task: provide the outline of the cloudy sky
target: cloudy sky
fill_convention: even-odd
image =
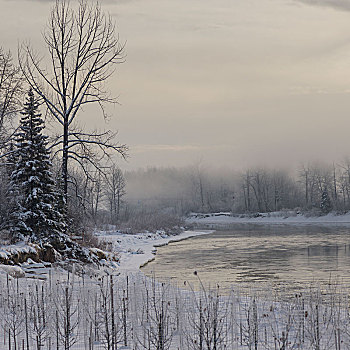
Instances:
[[[110,85],[114,95],[119,96],[120,105],[113,109],[113,117],[106,127],[119,130],[120,141],[130,146],[130,158],[123,168],[159,165],[186,165],[200,161],[209,165],[226,166],[239,169],[254,165],[283,166],[294,166],[303,161],[312,160],[337,161],[350,153],[350,0],[101,0],[103,9],[115,16],[121,40],[126,42],[126,62],[120,65]],[[0,0],[0,45],[15,52],[18,42],[30,38],[34,46],[41,50],[41,35],[52,3],[48,1],[14,0]],[[93,115],[84,118],[88,126],[100,121],[93,120]]]

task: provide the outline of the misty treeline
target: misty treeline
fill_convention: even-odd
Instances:
[[[36,350],[40,349],[57,350],[114,350],[118,349],[149,350],[171,350],[175,349],[192,350],[260,350],[289,350],[294,349],[337,350],[350,348],[350,319],[347,293],[341,290],[337,284],[330,283],[322,292],[319,288],[311,288],[291,296],[280,297],[277,292],[274,296],[271,290],[261,290],[248,295],[236,288],[222,291],[219,286],[205,287],[199,282],[197,291],[180,289],[167,283],[161,283],[138,274],[133,276],[114,276],[102,274],[96,279],[83,274],[80,278],[70,274],[66,279],[61,276],[57,277],[50,275],[48,280],[30,282],[19,279],[1,280],[0,299],[0,336],[1,348],[5,350]]]
[[[126,158],[128,148],[116,140],[116,132],[109,130],[90,130],[84,126],[86,116],[93,113],[97,125],[98,110],[103,120],[109,117],[107,105],[118,102],[106,87],[118,64],[124,61],[124,44],[120,42],[115,22],[111,16],[103,12],[99,4],[83,0],[76,3],[63,0],[57,0],[53,5],[45,28],[42,33],[43,51],[37,51],[29,41],[19,44],[17,58],[0,46],[0,229],[13,230],[16,225],[16,237],[36,238],[49,235],[50,229],[44,230],[45,225],[57,221],[57,234],[80,233],[88,226],[96,225],[99,219],[114,225],[119,220],[121,204],[125,191],[125,181],[123,173],[116,164],[117,155]],[[105,210],[100,214],[102,206]]]
[[[127,202],[134,207],[143,208],[146,212],[148,208],[154,208],[163,209],[163,212],[173,212],[179,215],[185,215],[191,212],[222,212],[245,213],[270,212],[286,210],[297,210],[306,212],[312,215],[319,215],[334,211],[341,213],[350,210],[350,159],[346,158],[342,162],[329,164],[311,163],[303,164],[291,170],[276,170],[265,168],[253,168],[238,172],[226,168],[218,169],[197,165],[184,168],[150,168],[126,173],[127,185]]]

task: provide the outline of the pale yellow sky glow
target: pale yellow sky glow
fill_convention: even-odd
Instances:
[[[350,153],[350,14],[350,0],[215,0],[131,0],[115,1],[101,1],[103,9],[115,16],[122,41],[126,41],[126,62],[121,65],[109,85],[114,95],[119,96],[120,105],[110,111],[114,115],[106,127],[119,130],[119,139],[130,146],[130,159],[122,167],[186,165],[199,159],[208,164],[220,166],[227,165],[238,170],[251,165],[288,166],[307,160],[337,161]],[[36,48],[41,51],[40,36],[48,16],[51,3],[47,1],[34,1],[0,0],[0,45],[16,53],[18,41],[30,38]],[[102,122],[94,122],[88,114],[85,119],[86,126]]]

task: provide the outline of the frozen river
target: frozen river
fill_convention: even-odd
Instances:
[[[308,287],[311,283],[323,286],[334,280],[345,286],[350,286],[350,227],[332,226],[251,225],[247,224],[236,225],[208,235],[200,236],[159,248],[155,260],[144,267],[142,271],[147,275],[154,275],[161,280],[171,280],[181,286],[185,281],[194,284],[198,283],[198,277],[193,274],[196,270],[204,285],[211,283],[213,287],[217,282],[223,289],[239,283],[240,287],[257,289],[271,287],[281,291],[285,290],[294,291]]]

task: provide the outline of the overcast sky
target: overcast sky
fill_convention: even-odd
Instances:
[[[136,168],[140,166],[186,165],[200,161],[213,166],[227,166],[239,169],[254,165],[283,166],[294,165],[307,160],[337,161],[350,153],[350,0],[121,0],[100,1],[104,10],[111,13],[116,19],[121,40],[126,42],[126,62],[120,65],[110,85],[114,95],[119,96],[120,105],[113,109],[113,117],[106,127],[119,130],[120,141],[130,146],[130,158],[123,168]],[[41,49],[41,33],[45,25],[51,4],[47,1],[0,0],[0,45],[15,52],[19,41],[30,38],[36,48]],[[87,116],[86,125],[92,125],[93,116]]]

